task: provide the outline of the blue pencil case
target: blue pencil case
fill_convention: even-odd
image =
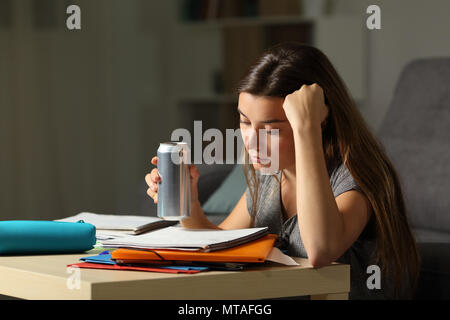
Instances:
[[[0,254],[32,254],[55,253],[74,253],[83,252],[92,249],[96,241],[96,230],[94,225],[81,221],[75,222],[43,221],[24,220],[20,221],[0,221]]]

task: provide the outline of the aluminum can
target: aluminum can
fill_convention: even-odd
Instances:
[[[168,220],[181,220],[190,215],[190,172],[189,168],[190,154],[188,145],[184,142],[165,142],[161,143],[157,151],[158,161],[157,168],[162,181],[158,181],[158,192],[157,213],[158,217]]]

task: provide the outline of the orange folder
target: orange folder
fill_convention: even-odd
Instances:
[[[123,263],[155,263],[167,261],[192,261],[215,262],[230,262],[253,263],[263,263],[271,250],[277,237],[277,234],[269,234],[261,238],[232,248],[210,252],[185,251],[165,249],[160,249],[148,250],[119,248],[112,252],[112,258],[118,262]]]

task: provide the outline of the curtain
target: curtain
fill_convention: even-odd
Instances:
[[[138,208],[138,187],[145,173],[140,166],[142,160],[139,151],[139,131],[138,122],[140,106],[135,92],[139,89],[133,76],[138,64],[132,61],[136,51],[127,44],[136,40],[131,37],[128,43],[120,41],[134,32],[132,24],[120,34],[115,34],[113,9],[120,11],[131,19],[135,9],[132,4],[119,8],[117,2],[93,1],[78,1],[82,8],[82,31],[68,31],[65,25],[65,1],[46,1],[46,10],[35,4],[41,0],[12,1],[11,24],[0,25],[0,220],[13,219],[57,219],[84,211],[103,213],[136,213],[133,209]],[[46,11],[53,7],[57,14],[53,17]]]

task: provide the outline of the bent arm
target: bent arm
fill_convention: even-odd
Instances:
[[[294,130],[296,166],[297,206],[298,223],[302,240],[312,265],[318,267],[329,264],[341,256],[356,239],[362,231],[368,220],[368,208],[362,194],[356,191],[346,192],[335,199],[331,186],[326,166],[325,158],[322,147],[322,137],[321,126],[312,126]]]

